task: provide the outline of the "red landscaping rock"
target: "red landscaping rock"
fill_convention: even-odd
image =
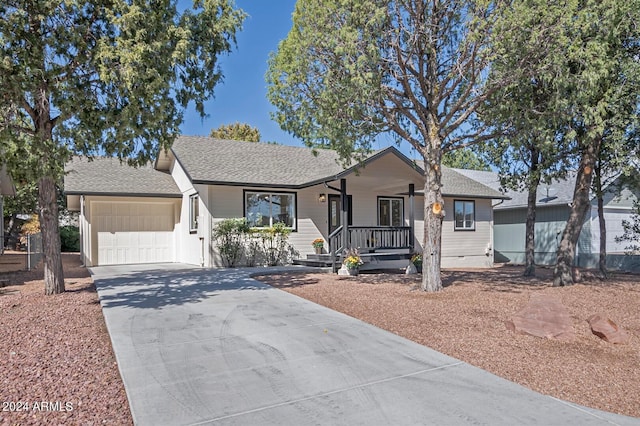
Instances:
[[[609,343],[620,344],[625,344],[629,342],[631,336],[605,315],[603,314],[594,314],[587,321],[591,327],[592,333]]]
[[[527,306],[513,316],[511,320],[504,322],[508,329],[517,333],[533,335],[533,336],[567,341],[575,340],[575,333],[572,321],[567,308],[554,297],[546,295],[532,295],[530,300]]]

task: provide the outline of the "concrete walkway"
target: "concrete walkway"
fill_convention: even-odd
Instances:
[[[248,275],[259,270],[205,270],[183,265],[162,265],[99,267],[91,268],[136,425],[430,425],[640,425],[640,419],[619,416],[578,406],[536,393],[511,382],[355,319],[254,281]]]

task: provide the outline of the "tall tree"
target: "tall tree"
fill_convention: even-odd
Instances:
[[[267,74],[269,99],[276,107],[275,118],[283,129],[299,137],[309,146],[332,147],[345,159],[361,157],[378,134],[389,132],[399,142],[408,142],[424,159],[425,180],[424,193],[423,291],[436,291],[442,288],[440,271],[442,222],[444,215],[441,178],[441,164],[443,153],[491,138],[490,129],[468,125],[479,107],[493,90],[505,83],[488,79],[492,52],[488,49],[491,26],[501,8],[502,1],[479,2],[459,0],[426,2],[421,0],[298,0],[293,16],[293,27],[270,60]]]
[[[217,128],[211,130],[210,135],[213,138],[241,141],[254,142],[260,142],[261,136],[259,129],[251,126],[249,124],[236,122],[232,124],[222,124]]]
[[[563,115],[557,104],[560,99],[554,87],[554,76],[548,64],[551,52],[560,52],[566,47],[556,36],[563,24],[564,7],[542,0],[535,0],[526,2],[516,2],[502,14],[495,26],[495,31],[498,35],[492,48],[501,53],[495,60],[491,71],[495,76],[513,75],[512,83],[493,93],[481,111],[481,119],[503,129],[503,134],[496,140],[482,146],[485,155],[500,169],[501,183],[503,187],[518,191],[525,190],[527,194],[527,211],[525,231],[525,276],[535,275],[535,232],[537,193],[540,182],[549,183],[554,178],[562,177],[565,173],[569,154],[562,143]]]
[[[116,156],[134,165],[146,163],[160,149],[167,149],[178,133],[184,110],[192,101],[199,113],[204,116],[204,102],[210,98],[222,75],[217,65],[218,55],[229,52],[245,13],[234,8],[232,0],[195,0],[192,8],[179,12],[175,1],[145,0],[71,0],[62,2],[54,0],[5,0],[0,6],[0,141],[11,140],[31,153],[31,178],[38,185],[38,210],[43,232],[45,294],[64,292],[58,223],[58,210],[55,184],[62,175],[65,162],[74,154],[90,156],[101,154]]]
[[[640,67],[635,65],[622,71],[625,81],[620,84],[621,93],[618,97],[622,102],[612,103],[606,118],[606,126],[603,133],[603,142],[594,169],[592,190],[597,202],[599,230],[599,254],[598,267],[601,277],[606,278],[608,274],[606,262],[607,254],[607,231],[604,208],[604,195],[619,196],[624,186],[639,187],[640,179],[637,174],[638,168],[637,160],[640,153]]]
[[[565,8],[566,18],[565,25],[561,34],[567,42],[567,50],[561,55],[555,55],[554,59],[565,71],[556,78],[558,90],[566,101],[566,110],[572,114],[565,137],[574,141],[579,157],[574,195],[568,220],[559,245],[557,265],[554,271],[554,286],[574,284],[572,269],[578,240],[586,214],[590,206],[590,191],[598,159],[601,155],[606,130],[614,125],[615,116],[612,112],[628,109],[636,110],[638,103],[637,83],[631,77],[638,75],[633,70],[638,67],[640,28],[640,0],[616,0],[603,3],[596,0],[569,1]]]

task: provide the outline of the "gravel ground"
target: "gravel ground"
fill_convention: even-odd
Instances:
[[[45,296],[42,269],[30,272],[0,273],[0,279],[9,281],[11,285],[0,289],[0,372],[0,425],[94,425],[98,424],[119,425],[133,424],[128,403],[94,285],[86,269],[82,267],[77,254],[63,254],[66,292],[60,295]]]
[[[444,291],[426,294],[418,289],[421,276],[399,274],[362,274],[357,277],[341,277],[331,274],[290,274],[255,277],[271,285],[377,326],[547,395],[598,409],[636,417],[640,417],[640,292],[640,275],[618,275],[603,283],[586,273],[582,284],[560,288],[550,287],[550,271],[538,268],[538,278],[522,278],[522,268],[503,267],[490,270],[443,272]],[[574,342],[564,342],[513,333],[506,329],[504,322],[526,305],[533,293],[554,295],[567,307],[572,317],[577,337]],[[615,345],[605,342],[592,334],[586,320],[594,313],[604,313],[633,336],[627,345]]]

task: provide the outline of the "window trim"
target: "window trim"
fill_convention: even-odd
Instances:
[[[189,232],[192,234],[198,232],[198,228],[199,224],[198,225],[199,213],[199,195],[197,192],[189,195]],[[196,208],[194,210],[194,202],[198,204],[195,204]]]
[[[258,194],[267,194],[271,196],[276,195],[292,195],[294,199],[294,214],[293,227],[287,227],[287,229],[291,229],[293,232],[297,232],[298,226],[298,202],[297,192],[287,191],[269,191],[253,189],[243,189],[243,216],[248,222],[247,211],[247,198],[246,200],[247,193]],[[274,226],[271,222],[272,217],[270,215],[270,226]],[[257,229],[262,229],[265,227],[251,227]]]
[[[381,196],[377,196],[376,208],[377,214],[377,226],[386,226],[393,227],[396,225],[380,225],[380,200],[400,200],[402,203],[402,208],[400,224],[399,226],[401,227],[405,226],[405,208],[404,197]],[[393,221],[390,215],[391,223]]]
[[[454,231],[476,231],[476,200],[468,199],[453,199],[453,219]],[[460,202],[465,203],[471,202],[473,206],[473,222],[472,227],[466,228],[468,227],[458,227],[456,223],[456,203]],[[463,206],[463,216],[465,211]],[[463,224],[464,226],[464,219]]]

